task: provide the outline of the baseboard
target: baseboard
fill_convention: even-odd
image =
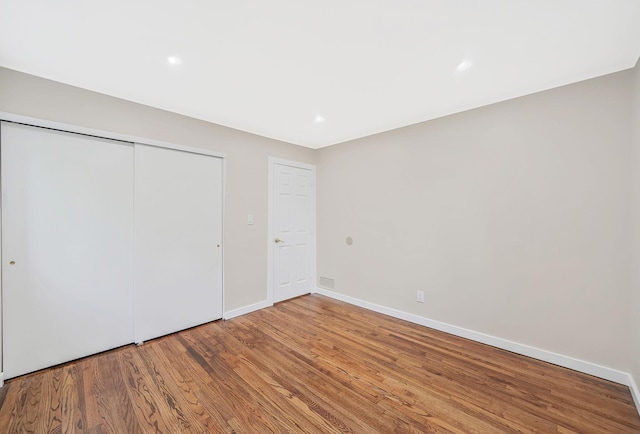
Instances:
[[[274,305],[268,300],[266,300],[261,302],[239,308],[228,311],[223,314],[223,319],[227,320],[243,315],[265,308],[269,307]]]
[[[631,394],[639,413],[640,413],[640,389],[635,381],[634,377],[630,374],[628,376],[628,385],[631,392]]]
[[[625,372],[620,371],[563,355],[533,347],[441,322],[372,303],[322,288],[318,288],[316,293],[380,313],[421,325],[478,342],[547,362],[591,375],[631,387],[630,382],[631,376]],[[637,405],[640,395],[636,387],[634,398]],[[640,405],[636,407],[640,410]]]
[[[4,385],[4,373],[2,372],[0,372],[0,387],[3,387]]]

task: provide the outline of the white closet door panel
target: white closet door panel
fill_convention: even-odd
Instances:
[[[135,144],[135,341],[139,342],[221,318],[222,311],[222,162],[220,158],[180,151]]]
[[[133,342],[133,146],[129,144],[16,124],[1,123],[3,261],[2,265],[4,372],[8,378]]]

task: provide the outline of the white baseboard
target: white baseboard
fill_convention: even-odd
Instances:
[[[627,386],[628,384],[632,396],[639,413],[640,413],[640,389],[635,381],[634,377],[630,374],[628,376],[628,381]]]
[[[544,350],[456,326],[390,308],[372,303],[322,288],[318,288],[317,293],[383,314],[448,333],[536,359],[554,364],[591,375],[631,387],[631,376],[625,372]],[[634,397],[637,405],[639,396],[637,387]],[[640,410],[640,406],[636,407]]]
[[[273,306],[273,303],[267,300],[261,302],[239,308],[230,311],[224,312],[223,317],[224,320],[228,320],[236,317],[250,313],[264,308]]]
[[[2,372],[0,372],[0,387],[3,387],[4,385],[4,373]]]

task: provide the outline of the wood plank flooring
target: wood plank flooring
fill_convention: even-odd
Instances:
[[[316,294],[299,298],[231,320],[211,323],[146,343],[142,347],[129,346],[7,381],[0,391],[0,433],[267,433],[271,432],[312,433],[403,433],[407,432],[462,433],[640,433],[640,420],[627,387],[361,309]]]

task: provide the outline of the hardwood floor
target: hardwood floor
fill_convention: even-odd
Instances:
[[[314,294],[292,300],[235,319],[207,324],[146,343],[142,347],[129,346],[7,381],[0,391],[0,433],[243,433],[294,432],[324,433],[345,432],[368,433],[436,432],[477,433],[516,432],[562,433],[640,433],[640,420],[627,387],[391,318]]]

